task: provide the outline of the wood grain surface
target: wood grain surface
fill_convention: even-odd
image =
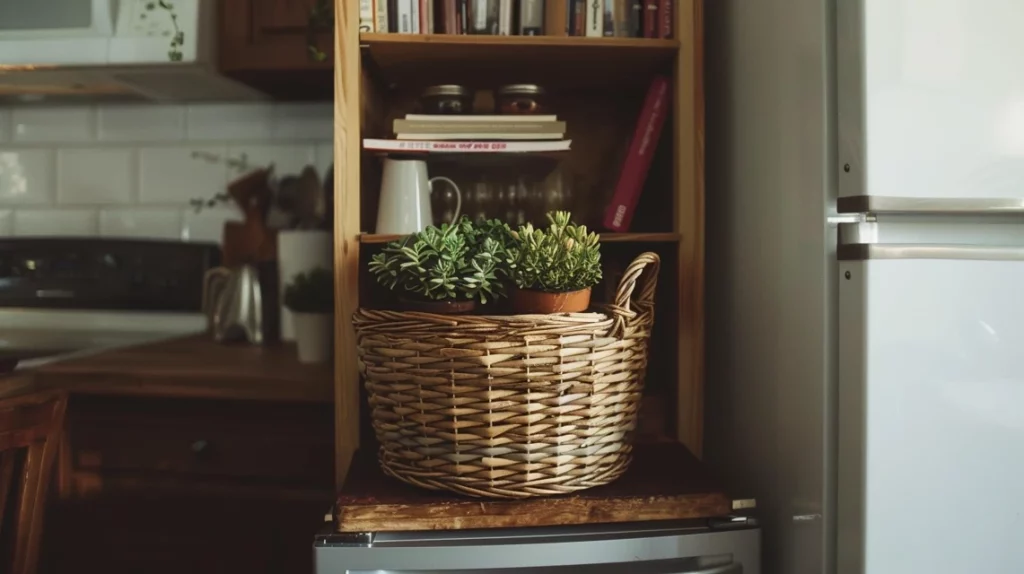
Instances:
[[[355,456],[347,479],[339,495],[335,513],[337,532],[370,532],[547,526],[704,518],[728,515],[731,507],[731,500],[697,460],[680,443],[637,445],[633,463],[624,476],[612,484],[570,495],[514,501],[469,498],[414,488],[384,475],[379,468],[374,450],[361,449]]]
[[[359,443],[360,384],[354,332],[349,319],[359,306],[359,282],[360,254],[358,238],[360,231],[361,137],[361,81],[362,75],[358,33],[358,3],[350,0],[335,0],[335,62],[334,133],[334,187],[336,196],[334,217],[335,297],[335,420],[336,476],[339,484],[346,474],[350,459]]]
[[[679,261],[677,269],[680,292],[681,317],[678,323],[678,351],[677,438],[700,458],[703,448],[704,359],[704,269],[705,265],[704,230],[705,221],[704,182],[704,129],[703,58],[703,4],[701,0],[682,0],[677,3],[675,29],[682,44],[675,70],[676,90],[674,121],[676,216],[675,230],[688,239],[678,252]]]
[[[9,396],[23,392],[27,389],[62,389],[74,394],[92,394],[202,398],[329,403],[333,401],[332,370],[330,365],[306,365],[298,363],[294,346],[288,345],[267,346],[225,345],[214,342],[208,335],[197,335],[178,339],[126,348],[51,364],[0,379],[0,396]],[[31,385],[26,382],[26,377],[31,377]]]

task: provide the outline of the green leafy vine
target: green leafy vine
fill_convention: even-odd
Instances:
[[[175,62],[183,61],[183,53],[181,49],[184,44],[184,34],[179,27],[177,17],[173,3],[166,0],[157,0],[157,2],[151,2],[147,3],[146,8],[149,12],[155,10],[157,6],[168,13],[174,30],[173,34],[171,37],[168,55],[170,61]]]
[[[327,53],[320,49],[317,42],[317,33],[319,30],[328,29],[332,26],[334,21],[333,4],[330,0],[315,0],[314,4],[311,8],[308,20],[307,31],[307,45],[310,58],[316,62],[322,62],[326,61],[328,57]]]

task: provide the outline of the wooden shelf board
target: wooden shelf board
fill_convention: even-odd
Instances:
[[[614,483],[568,495],[514,500],[474,498],[416,488],[384,475],[378,465],[375,452],[362,449],[356,454],[347,479],[339,494],[335,515],[335,527],[338,532],[369,532],[521,527],[630,522],[653,520],[678,520],[721,517],[731,513],[732,500],[706,468],[678,443],[636,445],[634,449],[634,460],[626,474]]]
[[[591,49],[596,48],[628,48],[650,50],[673,50],[680,46],[678,39],[631,38],[617,37],[551,36],[486,35],[414,34],[380,33],[360,33],[360,46],[369,47],[388,45],[419,46],[451,46],[462,47],[471,46],[475,48],[488,47],[563,47]]]
[[[669,232],[662,233],[601,233],[601,242],[606,243],[673,243],[681,240],[681,234]],[[359,236],[360,243],[367,244],[378,244],[391,242],[402,238],[402,235],[380,234],[374,234],[364,233]]]
[[[619,89],[632,84],[646,89],[652,73],[666,70],[679,51],[680,43],[677,39],[599,38],[556,36],[421,35],[403,34],[360,34],[360,44],[373,67],[388,84],[409,87],[446,83],[456,83],[482,88],[492,88],[500,84],[527,82],[537,83],[552,89],[611,87]]]

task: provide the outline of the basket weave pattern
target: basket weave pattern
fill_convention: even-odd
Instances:
[[[630,462],[630,435],[635,426],[647,360],[647,344],[654,317],[654,295],[660,258],[652,252],[639,255],[624,272],[614,303],[604,307],[604,313],[494,316],[458,316],[360,309],[353,315],[361,371],[366,383],[382,469],[388,474],[413,485],[435,490],[442,489],[473,496],[517,498],[566,493],[610,483],[622,474]]]

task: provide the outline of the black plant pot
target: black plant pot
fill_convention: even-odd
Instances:
[[[399,302],[400,308],[405,311],[412,311],[439,314],[448,314],[448,315],[472,313],[476,307],[476,300],[457,300],[431,301],[407,299],[400,297]]]

